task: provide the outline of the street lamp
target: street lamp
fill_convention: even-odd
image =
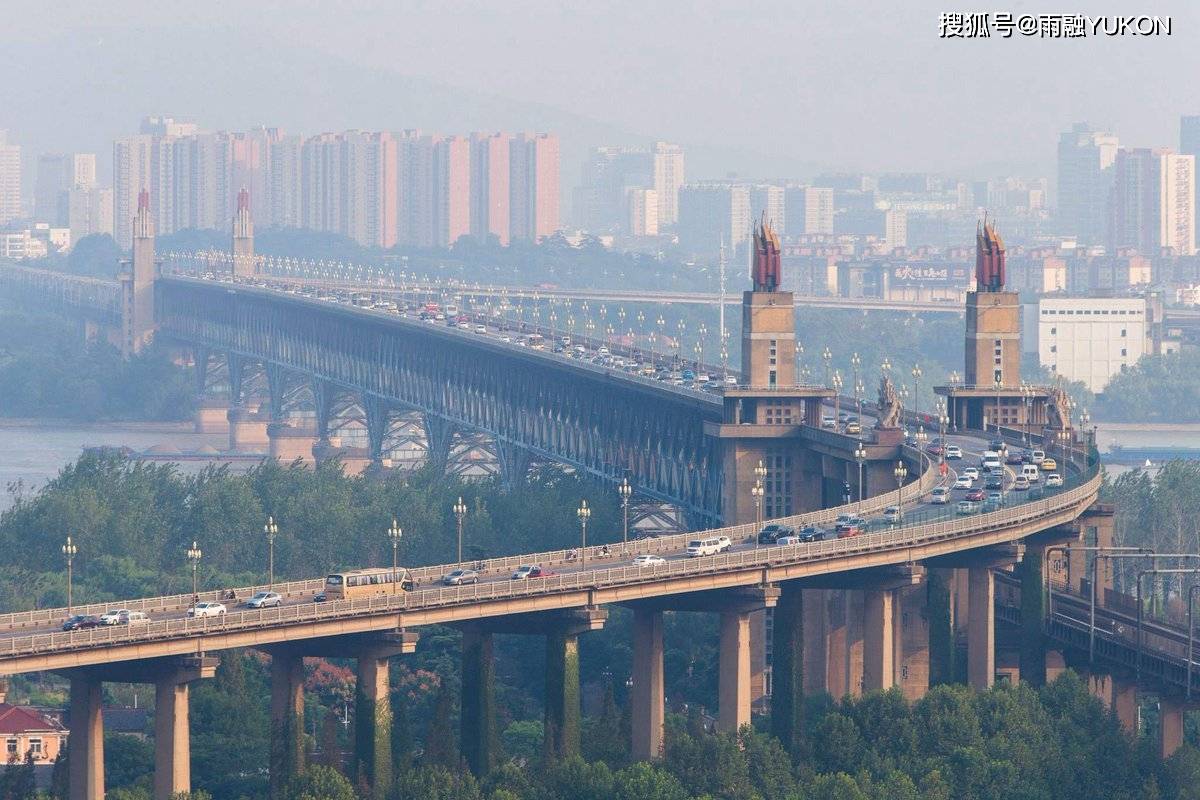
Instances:
[[[268,520],[263,529],[268,541],[269,557],[268,571],[269,583],[269,590],[273,591],[274,573],[273,560],[273,552],[275,539],[278,533],[278,525],[273,521],[273,516],[269,516]]]
[[[756,480],[755,486],[752,489],[752,494],[755,498],[756,508],[756,524],[761,528],[763,517],[763,506],[765,494],[765,479],[768,473],[767,469],[760,459],[754,469]]]
[[[857,407],[857,413],[861,419],[861,398],[862,390],[859,378],[859,368],[861,364],[861,356],[855,351],[850,358],[850,362],[853,373],[853,386]]]
[[[195,540],[186,552],[186,557],[191,564],[192,576],[193,600],[193,608],[198,601],[197,572],[199,563],[202,557],[202,552]]]
[[[592,512],[588,506],[586,500],[582,500],[581,504],[576,513],[581,525],[581,568],[586,568],[587,550],[587,524]]]
[[[467,508],[460,495],[455,504],[453,505],[452,510],[456,518],[457,530],[457,563],[462,564],[462,558],[463,524],[467,512]]]
[[[951,430],[957,430],[957,399],[955,393],[962,379],[956,371],[952,371],[949,380],[950,385],[948,395],[952,401],[950,408],[951,426]]]
[[[393,517],[391,527],[387,529],[387,536],[391,542],[393,554],[393,565],[392,584],[393,594],[397,593],[397,587],[399,583],[398,576],[398,546],[403,534],[402,528],[398,524],[397,520]]]
[[[834,391],[835,419],[839,425],[841,420],[840,409],[840,401],[841,391],[843,387],[843,379],[840,370],[835,370],[832,379],[832,387]]]
[[[1001,400],[1000,393],[1002,386],[1001,378],[996,377],[994,381],[994,387],[996,392],[995,423],[997,437],[999,438],[1000,434],[1000,408]]]
[[[77,546],[73,544],[72,537],[68,535],[65,543],[61,549],[67,563],[67,606],[68,616],[72,615],[73,605],[72,593],[73,571],[73,560],[78,551]]]
[[[830,349],[827,345],[823,351],[821,356],[825,365],[825,386],[831,386],[831,368],[832,354]]]
[[[911,371],[914,380],[913,401],[912,408],[914,412],[919,412],[919,383],[923,373],[918,363]]]
[[[946,404],[945,399],[939,398],[936,405],[938,414],[939,430],[939,441],[942,451],[938,464],[944,464],[946,459],[946,428],[948,421],[946,414]]]
[[[885,356],[880,366],[881,371],[883,372],[885,376],[889,373],[892,367],[891,363],[889,358]]]
[[[661,314],[657,317],[656,324],[658,328],[658,333],[655,339],[654,347],[655,361],[657,362],[658,341],[662,338],[665,321]]]
[[[622,483],[617,487],[618,493],[621,499],[621,504],[623,512],[623,542],[627,547],[628,539],[629,516],[628,511],[632,488],[627,478],[623,478]]]
[[[867,458],[867,453],[861,439],[853,453],[858,465],[858,506],[857,510],[860,514],[863,501],[864,488],[863,471],[865,462]]]
[[[903,461],[899,460],[894,468],[893,473],[896,478],[898,486],[898,499],[897,506],[899,510],[899,515],[902,520],[903,514],[903,485],[908,473],[907,469]]]

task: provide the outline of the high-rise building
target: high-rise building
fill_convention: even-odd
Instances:
[[[96,186],[96,155],[92,153],[75,153],[72,157],[72,187],[90,188]]]
[[[751,230],[750,190],[746,185],[718,182],[684,184],[680,191],[678,233],[680,244],[688,254],[716,257],[722,243],[736,251],[747,241]]]
[[[423,247],[433,247],[433,152],[441,137],[436,135],[424,135],[418,130],[410,130],[394,134],[398,144],[398,167],[397,174],[399,205],[398,222],[398,240],[401,245]]]
[[[558,137],[552,134],[521,133],[513,138],[510,153],[510,209],[512,238],[537,241],[556,232],[560,227],[560,206],[559,193],[560,155]]]
[[[1115,163],[1108,245],[1112,249],[1134,248],[1142,255],[1157,256],[1166,247],[1181,255],[1195,254],[1195,160],[1193,156],[1176,154],[1168,149],[1133,148],[1120,150]]]
[[[785,223],[782,227],[787,235],[794,236],[815,234],[832,235],[834,230],[834,202],[833,189],[803,185],[785,187],[784,195]]]
[[[764,220],[780,235],[787,235],[786,225],[785,192],[784,187],[768,184],[757,184],[749,187],[750,214],[752,222],[757,225],[760,221]]]
[[[660,207],[656,191],[652,189],[638,188],[628,188],[626,204],[628,208],[629,218],[626,229],[630,235],[636,237],[657,236],[659,232],[659,222],[658,215]]]
[[[21,146],[7,142],[7,131],[0,128],[0,226],[21,217]]]
[[[658,201],[658,221],[660,225],[673,226],[679,221],[678,200],[679,191],[685,181],[684,154],[681,146],[660,141],[655,143],[651,152],[653,159],[653,185]]]
[[[70,229],[70,239],[73,246],[86,236],[97,234],[113,235],[113,193],[112,189],[93,186],[87,187],[73,187],[68,194],[68,225]]]
[[[133,222],[137,212],[138,200],[141,190],[151,188],[155,149],[155,137],[148,133],[119,138],[114,141],[113,164],[113,201],[114,237],[118,245],[124,248],[129,247],[132,240]]]
[[[1074,234],[1082,245],[1102,244],[1105,239],[1113,176],[1112,170],[1118,151],[1118,138],[1113,134],[1095,130],[1087,123],[1075,123],[1070,131],[1061,134],[1058,146],[1058,215],[1064,233]]]
[[[34,216],[37,221],[58,225],[66,224],[67,210],[66,205],[67,193],[73,182],[73,159],[71,155],[47,153],[39,155],[34,195]]]
[[[342,226],[340,196],[342,165],[340,140],[336,134],[324,133],[305,140],[302,148],[301,171],[302,227],[318,231],[339,231]]]
[[[1200,116],[1182,116],[1180,124],[1180,135],[1179,150],[1180,154],[1192,156],[1200,160]],[[1200,209],[1200,182],[1198,182],[1195,190],[1193,208]]]
[[[433,148],[433,202],[432,206],[433,244],[440,247],[447,247],[454,244],[460,237],[471,233],[471,151],[469,139],[459,136],[442,138]]]
[[[276,129],[272,129],[269,148],[269,190],[267,200],[267,225],[286,228],[300,228],[303,223],[302,174],[302,138],[297,135],[284,135]],[[264,204],[260,199],[255,205],[260,209],[264,209]]]
[[[471,203],[471,234],[482,241],[494,235],[501,245],[507,245],[510,238],[511,213],[510,209],[511,191],[510,187],[511,173],[510,161],[511,137],[508,133],[475,133],[471,134],[471,174],[470,181]]]

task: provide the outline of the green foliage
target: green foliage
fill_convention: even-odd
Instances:
[[[351,783],[337,771],[321,765],[314,765],[307,768],[288,783],[283,793],[283,800],[359,800]]]
[[[540,756],[543,747],[544,727],[542,720],[518,720],[509,724],[502,733],[501,738],[504,751],[511,757],[525,760],[532,763]]]
[[[444,767],[434,765],[413,770],[397,778],[390,795],[390,800],[481,800],[481,793],[473,776],[467,772],[453,772]]]
[[[0,312],[0,416],[77,419],[87,421],[121,419],[156,420],[178,420],[190,417],[194,404],[191,380],[184,369],[173,363],[167,346],[153,345],[126,362],[115,348],[103,342],[85,344],[76,326],[56,317],[18,312]]]
[[[149,784],[153,773],[154,747],[152,742],[131,735],[106,733],[104,737],[104,769],[107,782],[113,786],[132,786],[139,783]]]
[[[1200,405],[1195,401],[1200,390],[1200,353],[1193,349],[1186,349],[1174,354],[1143,356],[1134,366],[1115,375],[1105,387],[1102,399],[1096,407],[1097,414],[1100,418],[1132,422],[1168,421],[1172,423],[1200,421]]]

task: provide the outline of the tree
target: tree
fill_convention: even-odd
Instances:
[[[443,679],[437,696],[432,719],[426,733],[424,751],[424,762],[428,765],[435,765],[453,769],[458,769],[460,757],[451,717],[453,700],[452,693],[448,681]]]
[[[283,793],[284,800],[359,800],[350,782],[337,771],[322,765],[312,765],[289,781]]]
[[[58,800],[68,800],[69,784],[69,748],[63,747],[55,760],[51,776],[50,787],[51,794]]]
[[[670,773],[644,762],[638,762],[619,771],[614,777],[614,800],[687,800],[688,794],[681,783]]]
[[[342,754],[338,728],[339,722],[335,711],[326,707],[322,723],[320,739],[320,764],[336,771],[342,771]]]
[[[453,772],[441,766],[425,766],[411,770],[397,779],[390,795],[390,800],[482,800],[478,785],[472,775],[465,771]]]

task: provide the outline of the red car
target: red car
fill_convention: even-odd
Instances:
[[[969,491],[965,496],[966,501],[981,502],[986,498],[986,492],[982,489],[976,489]]]
[[[859,535],[861,534],[863,529],[862,526],[856,523],[841,524],[836,528],[837,534],[837,538],[846,538]]]

